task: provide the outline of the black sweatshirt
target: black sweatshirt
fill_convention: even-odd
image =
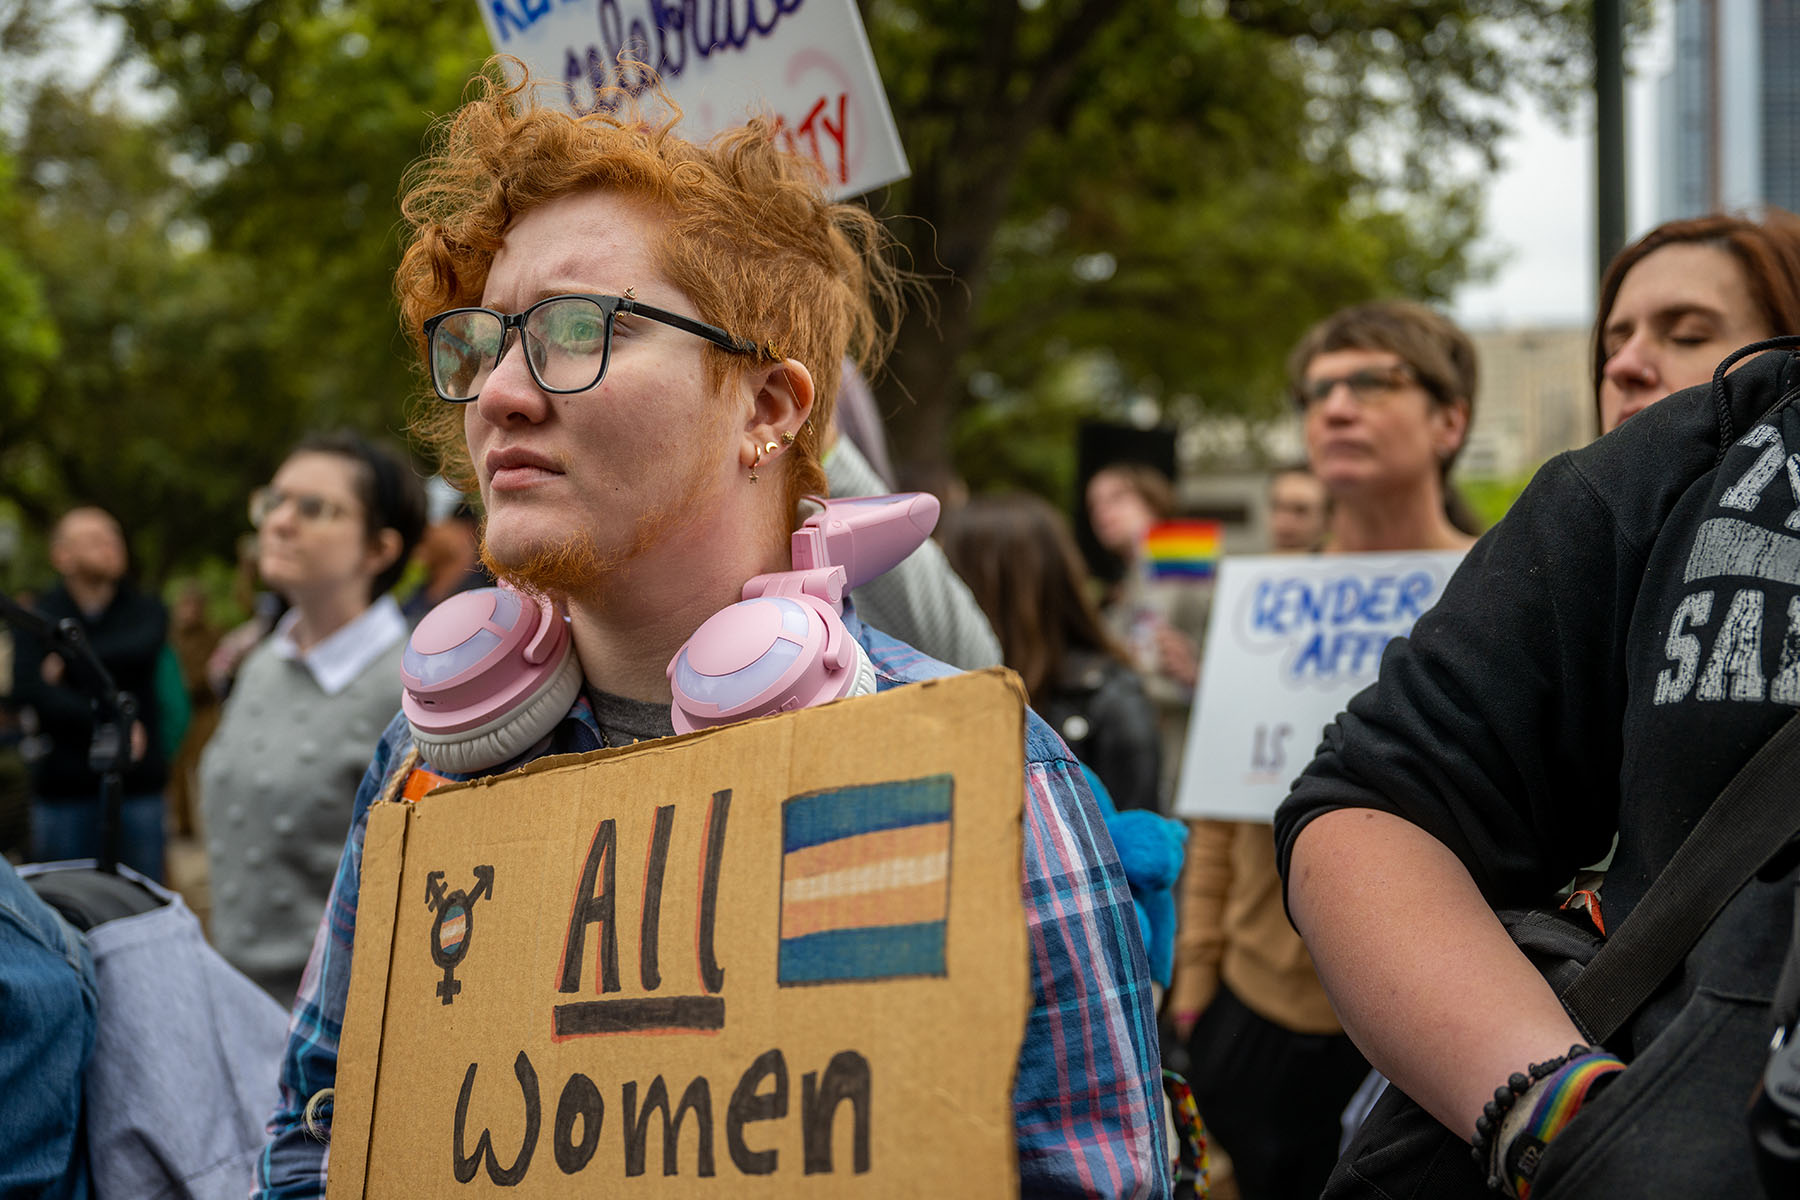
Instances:
[[[1505,518],[1473,547],[1437,605],[1386,651],[1378,681],[1350,702],[1275,818],[1283,872],[1299,829],[1321,812],[1344,807],[1380,808],[1420,825],[1454,850],[1494,905],[1541,902],[1579,868],[1604,856],[1615,827],[1622,839],[1605,891],[1609,923],[1623,918],[1696,820],[1752,752],[1800,705],[1800,503],[1787,455],[1800,447],[1800,414],[1790,402],[1754,430],[1765,409],[1800,385],[1800,364],[1787,355],[1768,352],[1728,376],[1729,420],[1714,412],[1706,387],[1681,392],[1647,409],[1606,439],[1548,462]]]
[[[1349,702],[1274,819],[1283,876],[1298,832],[1321,813],[1348,806],[1384,810],[1420,826],[1453,850],[1494,906],[1543,903],[1581,867],[1603,856],[1616,829],[1620,844],[1602,894],[1609,929],[1625,918],[1698,818],[1749,757],[1800,705],[1800,454],[1800,360],[1769,351],[1729,375],[1719,407],[1704,386],[1663,399],[1602,440],[1547,463],[1504,520],[1474,546],[1438,604],[1385,652],[1378,681]],[[1788,947],[1795,897],[1790,862],[1748,885],[1720,916],[1674,980],[1611,1047],[1644,1066],[1603,1095],[1585,1134],[1547,1156],[1594,1181],[1646,1149],[1638,1135],[1659,1127],[1650,1106],[1666,1103],[1709,1189],[1727,1177],[1749,1181],[1743,1110],[1769,1041],[1767,1001]],[[1696,1108],[1716,1115],[1702,1132]]]

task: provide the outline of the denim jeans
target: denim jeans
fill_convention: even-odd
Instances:
[[[55,862],[76,859],[98,859],[100,850],[101,828],[99,800],[94,798],[39,800],[34,801],[31,815],[34,862]],[[163,882],[165,801],[160,793],[145,795],[127,795],[122,800],[119,851],[120,860],[154,881]]]
[[[84,1200],[89,1194],[88,1164],[82,1126],[84,1073],[96,1038],[97,994],[92,962],[85,940],[32,892],[11,866],[0,859],[0,1013],[4,1014],[4,1036],[0,1038],[0,1196],[55,1200]]]

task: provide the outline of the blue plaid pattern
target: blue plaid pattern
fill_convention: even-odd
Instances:
[[[1126,881],[1109,835],[1080,769],[1057,735],[1033,714],[1027,721],[1024,890],[1034,994],[1013,1091],[1021,1196],[1162,1197],[1170,1193],[1149,970]],[[333,1084],[348,988],[366,818],[391,768],[411,744],[405,720],[398,716],[385,732],[357,793],[349,837],[297,999],[281,1074],[281,1101],[268,1126],[271,1139],[258,1160],[255,1200],[313,1200],[324,1197],[328,1147],[308,1133],[301,1118],[308,1098]],[[880,690],[954,673],[951,669],[864,625],[851,614],[845,620],[874,663]],[[598,749],[602,743],[590,704],[582,697],[547,741],[518,760]]]

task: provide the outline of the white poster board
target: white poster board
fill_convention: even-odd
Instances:
[[[603,86],[642,87],[636,72],[627,68],[621,76],[620,54],[651,67],[683,111],[680,133],[698,143],[764,109],[777,118],[789,149],[817,158],[836,198],[857,195],[908,176],[909,170],[854,0],[476,0],[496,51],[522,60],[533,78],[562,84],[566,106],[577,115],[595,110]]]
[[[1294,779],[1315,754],[1323,727],[1337,716],[1351,697],[1375,680],[1382,651],[1391,638],[1407,634],[1419,615],[1435,603],[1463,555],[1459,551],[1312,556],[1285,555],[1228,557],[1221,563],[1193,718],[1190,722],[1175,803],[1179,816],[1269,821]]]

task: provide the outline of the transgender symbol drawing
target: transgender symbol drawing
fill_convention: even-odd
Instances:
[[[462,989],[462,983],[454,977],[455,969],[467,954],[473,929],[472,912],[476,900],[493,895],[493,866],[483,865],[474,868],[475,886],[468,891],[445,892],[442,871],[431,872],[426,879],[426,905],[436,913],[431,932],[430,950],[433,961],[444,970],[444,975],[435,988],[444,1005],[449,1005]]]

